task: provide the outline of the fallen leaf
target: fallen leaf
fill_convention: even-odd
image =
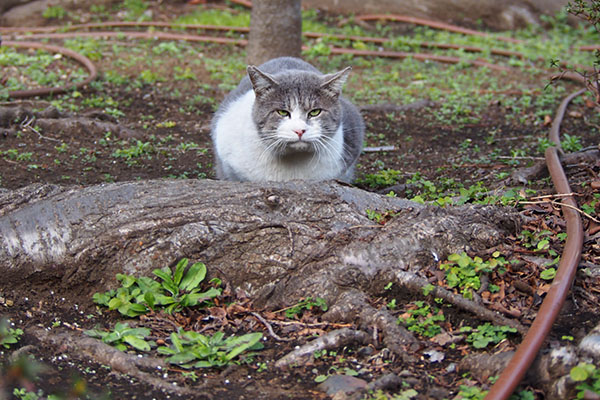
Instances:
[[[571,111],[567,114],[571,117],[576,118],[580,118],[584,115],[580,112],[576,111]]]

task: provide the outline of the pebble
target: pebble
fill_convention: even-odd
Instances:
[[[345,375],[331,375],[323,382],[318,385],[317,389],[326,393],[331,396],[332,396],[339,392],[347,393],[351,393],[364,388],[367,386],[367,382],[365,380],[351,376]]]

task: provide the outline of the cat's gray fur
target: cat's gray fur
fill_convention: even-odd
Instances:
[[[311,180],[338,179],[351,182],[355,164],[361,151],[364,133],[364,123],[357,109],[340,94],[350,68],[334,74],[324,75],[313,66],[297,58],[283,57],[271,60],[258,67],[248,66],[248,74],[224,100],[212,121],[212,136],[215,152],[217,178],[226,180],[255,181],[302,179]]]

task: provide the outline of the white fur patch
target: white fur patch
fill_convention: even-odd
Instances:
[[[223,165],[223,171],[226,178],[237,178],[250,181],[285,181],[294,179],[315,180],[322,180],[333,179],[340,176],[344,169],[343,158],[343,126],[339,127],[334,136],[329,141],[328,150],[323,152],[320,157],[315,157],[308,162],[289,165],[280,162],[277,157],[268,151],[265,144],[260,138],[252,117],[252,109],[255,98],[254,91],[250,90],[229,105],[220,115],[215,127],[214,137],[216,152]],[[314,123],[312,128],[297,114],[301,111],[295,109],[290,118],[278,126],[278,135],[291,141],[298,141],[298,136],[293,130],[298,129],[307,129],[301,139],[307,141],[316,140],[320,136],[318,124]],[[228,176],[228,171],[232,171],[235,176]]]

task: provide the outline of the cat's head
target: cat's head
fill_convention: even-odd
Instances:
[[[330,143],[340,124],[341,112],[340,95],[351,68],[349,67],[337,73],[325,75],[307,71],[291,70],[272,75],[261,71],[256,66],[248,66],[247,71],[256,96],[253,111],[253,118],[261,138],[267,145],[270,153],[279,157],[305,155],[330,152],[333,147]]]

